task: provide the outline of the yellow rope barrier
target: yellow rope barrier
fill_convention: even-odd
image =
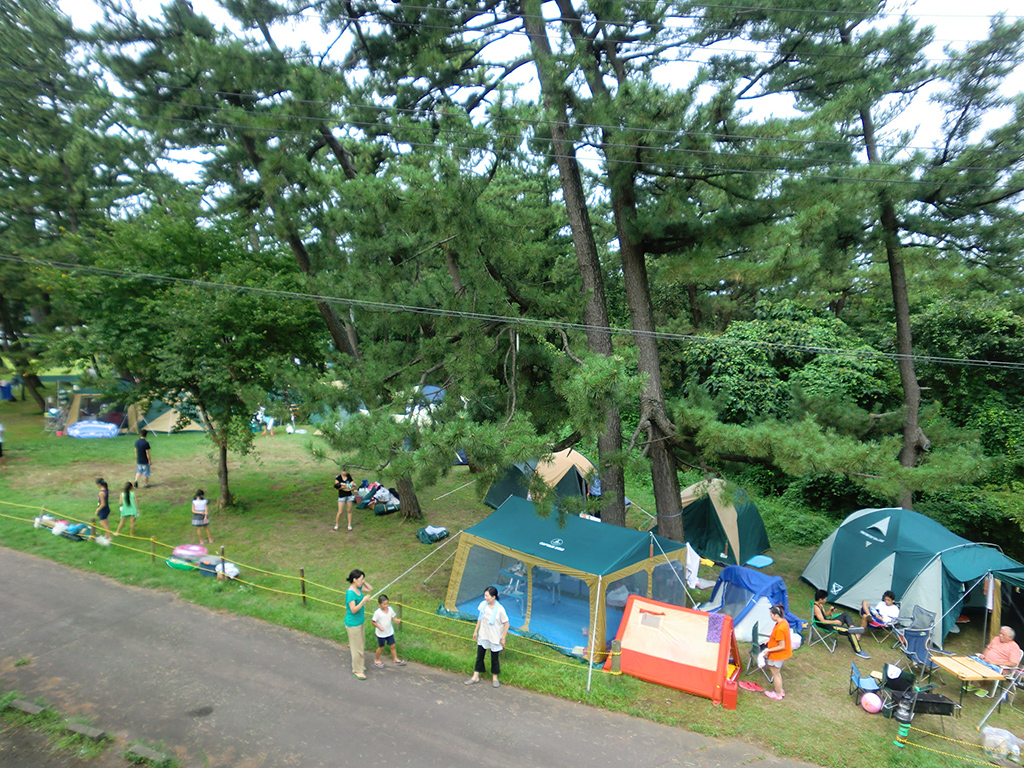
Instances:
[[[311,595],[273,588],[235,577],[232,581],[249,587],[290,597],[302,597],[324,605],[344,610],[345,605]],[[342,595],[344,591],[297,576],[265,570],[249,564],[235,561],[239,567],[270,576],[296,580],[304,580],[307,585]],[[39,511],[43,514],[57,515],[62,519],[87,524],[95,533],[96,527],[94,523],[41,507],[0,501],[3,505]],[[403,625],[461,641],[469,641],[471,638],[403,619]],[[573,662],[549,658],[521,649],[506,648],[515,653],[549,663],[579,669],[581,660]],[[572,649],[568,647],[520,635],[512,635],[519,641],[527,641],[562,654]],[[404,603],[395,603],[405,610],[424,614],[441,620],[464,623],[465,620],[444,616]],[[173,551],[175,547],[152,538],[139,537],[128,534],[118,534],[116,538],[144,541]],[[133,547],[111,537],[110,546],[152,557],[154,553]],[[36,518],[24,518],[0,512],[0,517],[33,524]],[[606,655],[615,655],[614,651]],[[198,570],[200,566],[192,566]]]
[[[984,761],[969,757],[959,755],[925,746],[921,744],[907,741],[907,746],[913,746],[931,752],[949,757],[955,759],[980,765],[989,766],[993,764],[989,761]]]
[[[981,745],[971,742],[964,741],[943,735],[923,730],[914,726],[910,726],[909,729],[921,733],[941,739],[963,745],[977,748],[981,748]]]

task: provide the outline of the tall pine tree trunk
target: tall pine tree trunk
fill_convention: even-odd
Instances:
[[[423,513],[415,489],[414,483],[410,477],[400,477],[396,479],[396,488],[400,501],[400,507],[403,517],[407,519],[418,520],[423,520]]]
[[[552,143],[584,292],[586,296],[584,315],[589,348],[598,355],[611,356],[613,351],[602,271],[575,149],[568,137],[568,108],[564,85],[553,80],[551,68],[552,54],[538,0],[529,0],[524,6],[524,21],[531,44],[533,59],[540,83],[545,107],[553,118],[550,127]],[[624,475],[620,457],[622,449],[621,418],[617,403],[604,403],[605,413],[604,431],[598,438],[598,470],[601,478],[603,502],[602,519],[611,524],[625,525],[625,504]]]
[[[894,204],[887,191],[882,189],[878,197],[881,229],[886,251],[894,309],[897,337],[898,367],[903,393],[905,417],[899,461],[902,466],[910,468],[916,466],[922,455],[930,447],[930,441],[921,428],[919,422],[921,392],[914,362],[909,300],[906,278],[899,237],[900,227]],[[864,136],[866,153],[870,164],[877,164],[879,159],[873,121],[869,108],[861,108],[860,115]],[[907,509],[913,509],[913,490],[904,487],[901,491],[900,505]]]
[[[632,236],[631,227],[635,217],[634,176],[621,165],[611,173],[612,203],[618,238],[627,300],[633,331],[639,331],[634,338],[639,353],[638,362],[640,371],[647,375],[647,384],[641,396],[641,425],[647,436],[647,453],[650,460],[659,534],[675,541],[684,542],[679,483],[672,447],[674,443],[674,429],[668,417],[661,373],[660,356],[656,338],[653,334],[656,328],[644,253]]]

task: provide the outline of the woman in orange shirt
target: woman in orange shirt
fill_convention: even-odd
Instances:
[[[791,634],[790,626],[785,618],[784,608],[780,603],[770,608],[770,616],[774,623],[774,626],[767,644],[763,652],[767,657],[767,663],[771,675],[774,690],[765,691],[766,696],[775,700],[782,700],[785,696],[781,671],[784,661],[792,655]]]

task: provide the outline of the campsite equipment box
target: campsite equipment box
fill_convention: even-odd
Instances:
[[[202,576],[207,577],[217,577],[216,567],[222,563],[222,559],[218,556],[207,555],[196,560],[195,563],[199,568]]]

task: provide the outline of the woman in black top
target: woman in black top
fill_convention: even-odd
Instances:
[[[343,513],[347,513],[347,519],[348,531],[352,531],[352,509],[355,501],[354,488],[354,480],[347,470],[343,470],[336,478],[334,484],[334,488],[338,490],[338,509],[334,529],[335,531],[339,530],[340,517]]]
[[[104,479],[98,478],[95,483],[99,489],[98,496],[98,505],[94,514],[106,532],[109,538],[111,534],[107,520],[110,514],[109,501],[109,492],[108,485]]]

